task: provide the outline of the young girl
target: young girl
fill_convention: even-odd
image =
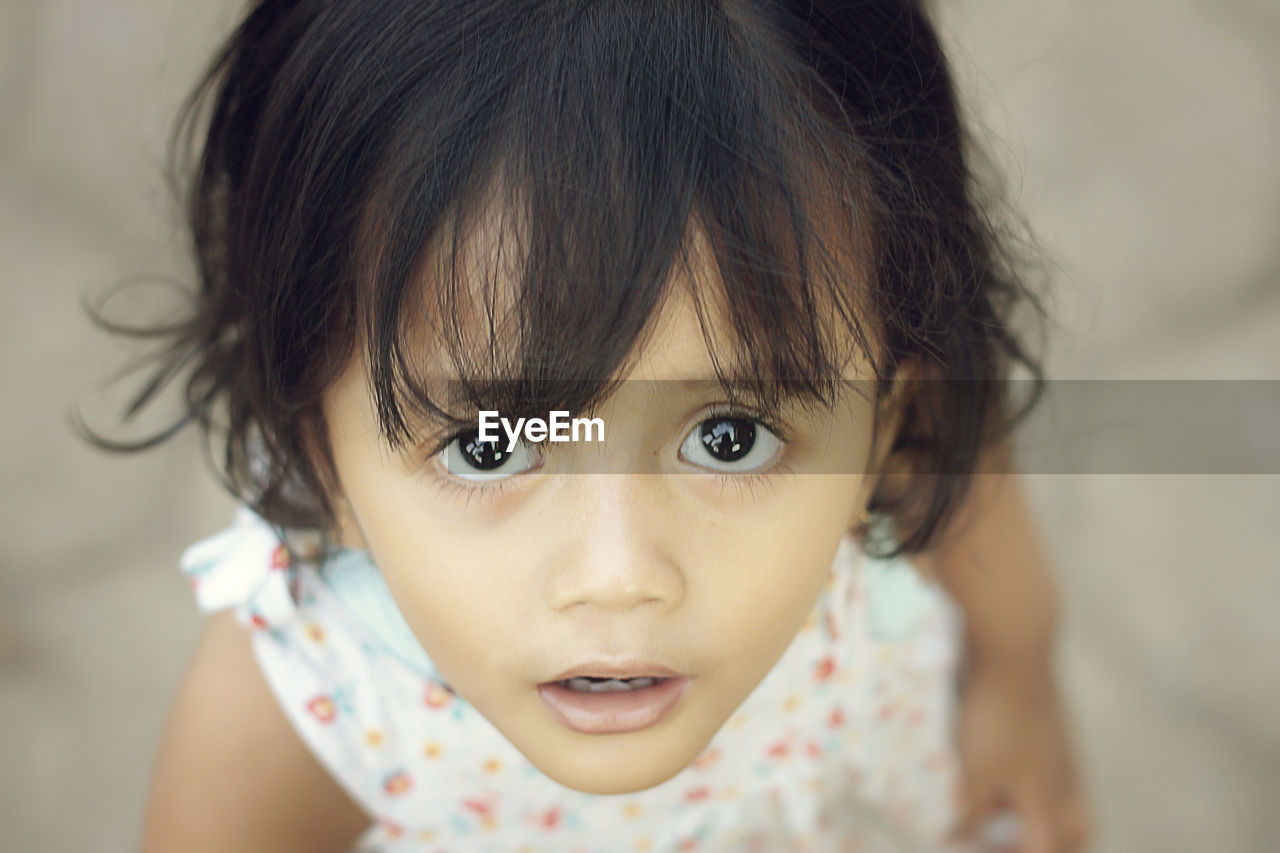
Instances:
[[[245,507],[232,528],[187,550],[181,564],[211,620],[179,696],[159,757],[146,829],[147,851],[654,851],[933,850],[971,839],[1001,809],[1020,818],[1020,851],[1077,850],[1086,825],[1050,666],[1056,607],[1045,563],[1008,467],[1005,437],[1017,413],[999,383],[1017,365],[1037,370],[1008,326],[1026,294],[978,197],[948,72],[933,29],[918,2],[753,0],[262,0],[230,38],[191,105],[188,133],[210,107],[190,210],[202,286],[190,318],[155,332],[169,341],[143,404],[185,369],[186,416],[225,447],[219,471]],[[558,414],[599,422],[598,437],[551,441],[534,423]],[[481,431],[484,412],[526,429]]]

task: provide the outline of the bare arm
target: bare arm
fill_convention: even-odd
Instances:
[[[959,514],[932,551],[914,559],[925,572],[935,575],[965,612],[968,653],[975,662],[1016,668],[1047,665],[1057,630],[1058,604],[1050,564],[1010,462],[1009,450],[1002,446],[988,455]]]
[[[1012,468],[1007,447],[989,454],[958,517],[920,567],[933,572],[965,612],[967,671],[961,697],[958,742],[962,773],[961,805],[955,838],[973,838],[988,815],[1008,807],[1020,818],[1018,850],[1028,853],[1068,853],[1082,849],[1089,839],[1089,810],[1078,780],[1068,723],[1058,694],[1052,656],[1058,625],[1058,605],[1050,565]]]
[[[144,835],[144,853],[226,853],[320,853],[345,851],[369,822],[303,745],[277,705],[254,660],[247,634],[227,611],[210,619],[172,711],[154,772]]]

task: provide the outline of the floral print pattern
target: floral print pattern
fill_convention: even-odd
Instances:
[[[249,631],[261,670],[304,743],[373,820],[356,849],[362,853],[483,851],[541,853],[630,853],[634,851],[940,851],[955,810],[957,767],[950,733],[960,617],[949,601],[903,562],[870,559],[850,537],[842,543],[815,610],[782,657],[690,766],[657,787],[626,795],[589,795],[566,788],[544,776],[482,716],[440,678],[399,617],[389,593],[363,551],[322,555],[315,538],[275,529],[245,509],[231,528],[186,549],[181,565],[203,610],[231,607]]]

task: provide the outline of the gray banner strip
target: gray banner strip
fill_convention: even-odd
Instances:
[[[1046,383],[1044,398],[1020,429],[1016,441],[1021,469],[1029,473],[1070,474],[1280,474],[1280,380],[1053,380]]]
[[[1035,474],[1179,474],[1280,475],[1280,380],[1047,380],[1042,398],[1014,435],[1020,471]],[[612,417],[654,418],[670,424],[698,406],[736,399],[750,407],[751,399],[789,398],[799,383],[741,384],[729,394],[717,382],[633,381],[620,382],[609,399],[619,401]],[[558,408],[591,382],[542,384],[509,383],[486,408],[497,408],[504,414],[531,416]],[[1026,399],[1034,386],[1026,380],[995,383],[948,380],[945,390],[925,382],[914,382],[905,393],[929,396],[942,391],[952,402],[1001,395],[1015,403]],[[837,458],[833,455],[819,459],[799,473],[839,474],[860,473],[864,460]],[[625,473],[627,454],[599,453],[600,463],[574,469],[579,473]],[[871,397],[875,387],[869,382],[846,382],[836,395]],[[454,402],[470,407],[456,387],[451,389]],[[564,444],[545,448],[553,453]]]

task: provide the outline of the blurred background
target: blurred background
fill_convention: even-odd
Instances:
[[[75,400],[97,424],[110,425],[124,394],[101,391],[106,379],[140,353],[91,329],[81,306],[133,278],[152,283],[110,303],[113,318],[154,317],[181,301],[155,282],[191,280],[176,208],[163,179],[166,136],[180,100],[239,11],[238,2],[171,3],[154,0],[1,0],[0,9],[0,511],[6,530],[0,550],[0,849],[20,851],[127,851],[137,847],[149,768],[170,700],[201,624],[175,562],[183,546],[226,525],[232,506],[207,473],[194,434],[136,458],[103,456],[74,440],[66,416]],[[1055,341],[1048,360],[1052,377],[1102,379],[1280,379],[1280,1],[1115,0],[1067,3],[1021,0],[944,0],[937,4],[959,80],[1017,197],[1055,263]],[[1271,851],[1280,831],[1280,476],[1036,475],[1027,479],[1059,568],[1067,613],[1060,667],[1098,820],[1098,851]]]

